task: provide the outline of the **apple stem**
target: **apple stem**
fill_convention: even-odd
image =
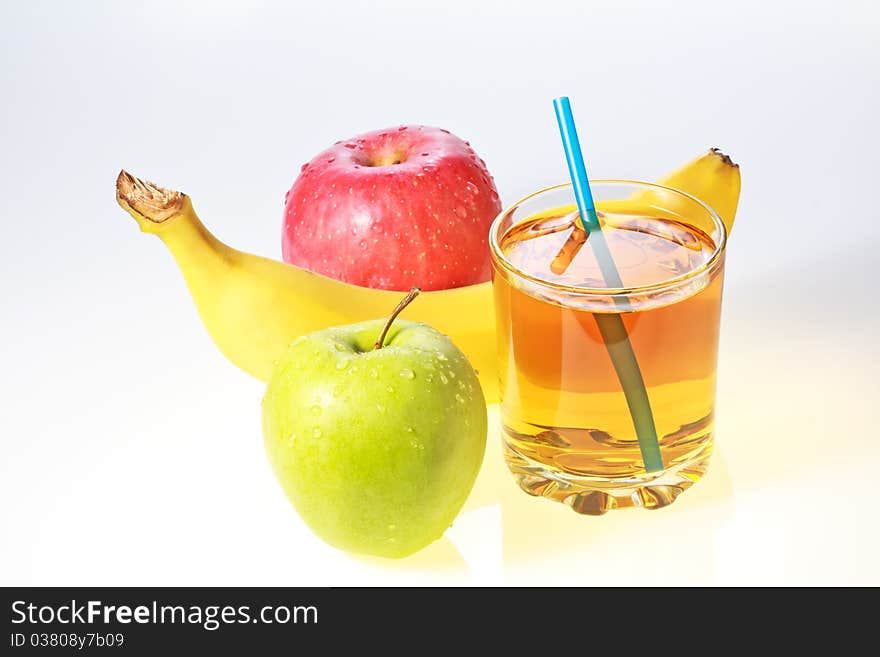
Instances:
[[[392,324],[397,317],[421,292],[421,288],[413,286],[406,296],[399,302],[385,323],[373,347],[373,351],[383,347],[386,336]]]

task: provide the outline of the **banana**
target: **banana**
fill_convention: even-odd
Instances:
[[[710,206],[720,217],[729,235],[732,230],[740,194],[741,180],[739,166],[717,148],[712,148],[708,152],[658,180],[657,184],[689,193]],[[671,194],[661,194],[651,191],[637,193],[630,201],[640,204],[653,204],[674,211],[678,205],[685,213],[689,209],[681,197]]]
[[[269,380],[275,361],[294,338],[321,328],[387,316],[401,299],[402,293],[350,285],[277,261],[233,249],[216,238],[198,218],[188,196],[138,179],[122,170],[117,180],[117,201],[137,222],[143,232],[156,234],[172,253],[185,279],[202,320],[215,343],[225,356],[244,371],[263,381]],[[479,374],[486,395],[497,398],[494,309],[490,282],[448,290],[423,292],[406,313],[410,318],[428,323],[450,336],[458,347],[464,351]]]
[[[198,218],[187,195],[141,180],[122,170],[116,180],[116,201],[134,218],[143,232],[157,235],[170,250],[183,275],[205,327],[222,353],[242,370],[263,381],[268,381],[276,361],[295,337],[327,327],[387,316],[400,300],[402,293],[347,284],[274,260],[232,249],[214,236]],[[423,292],[407,311],[409,318],[429,324],[448,335],[465,354],[478,372],[488,404],[498,400],[495,342],[495,321],[491,282],[452,289]],[[731,227],[739,193],[739,170],[728,158],[715,149],[662,179],[661,183],[688,191],[715,208]]]

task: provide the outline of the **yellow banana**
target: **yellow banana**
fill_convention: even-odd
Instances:
[[[157,235],[171,251],[185,279],[202,320],[220,351],[238,367],[261,380],[268,381],[276,359],[297,336],[327,327],[387,316],[399,301],[403,293],[361,287],[347,284],[274,260],[238,251],[219,241],[199,220],[188,196],[139,179],[122,170],[117,180],[117,202],[136,220],[142,231]],[[428,323],[447,335],[468,357],[479,376],[488,404],[498,400],[495,343],[495,321],[491,282],[448,290],[423,292],[406,312],[407,318]],[[663,183],[694,194],[719,211],[725,222],[731,226],[739,192],[739,170],[727,157],[713,150],[663,179]]]
[[[123,171],[117,179],[117,200],[137,221],[143,232],[156,234],[171,251],[185,279],[203,322],[222,353],[237,366],[260,380],[268,381],[274,362],[296,336],[331,326],[387,316],[401,299],[402,293],[350,285],[277,261],[235,250],[215,238],[198,218],[188,196],[140,180]],[[497,398],[495,375],[494,309],[490,282],[451,290],[423,292],[406,313],[407,318],[428,323],[451,337],[457,346],[464,351],[479,374],[486,394]]]
[[[657,184],[689,193],[712,207],[724,223],[729,236],[733,226],[740,194],[741,180],[739,166],[717,148],[713,148],[703,155],[658,180]],[[651,191],[637,193],[630,201],[639,204],[653,204],[668,210],[675,210],[678,205],[686,212],[689,208],[679,196]]]

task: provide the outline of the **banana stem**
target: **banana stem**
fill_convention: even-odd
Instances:
[[[119,204],[137,220],[142,230],[146,232],[156,232],[162,224],[183,212],[188,200],[187,196],[181,192],[165,189],[154,183],[136,177],[122,169],[116,179],[116,197]]]
[[[380,349],[384,344],[385,338],[392,324],[397,317],[420,293],[421,289],[417,287],[412,287],[409,292],[397,305],[389,317],[382,329],[376,341],[373,346],[373,350]]]

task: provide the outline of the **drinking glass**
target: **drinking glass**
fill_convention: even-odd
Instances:
[[[704,475],[712,452],[716,372],[726,235],[724,224],[710,207],[687,193],[647,183],[621,180],[597,180],[591,186],[604,236],[625,287],[607,288],[591,248],[591,239],[581,227],[570,183],[544,189],[517,201],[497,217],[490,230],[494,296],[496,308],[503,445],[506,463],[520,487],[529,494],[563,502],[579,513],[598,515],[609,510],[634,506],[652,509],[666,506]],[[647,471],[641,453],[646,437],[637,434],[633,412],[648,412],[662,459],[662,469]],[[635,408],[634,385],[623,376],[612,353],[629,341],[628,353],[635,356],[637,384],[644,386],[650,408]],[[602,327],[620,318],[623,330],[615,337]]]

